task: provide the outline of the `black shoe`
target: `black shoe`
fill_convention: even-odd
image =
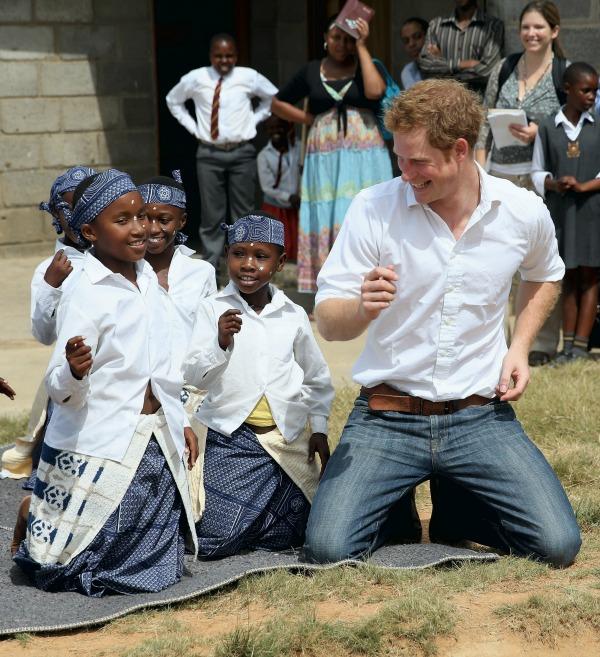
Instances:
[[[528,362],[529,366],[533,367],[542,366],[546,364],[550,361],[550,357],[547,353],[539,351],[531,351],[528,356]]]
[[[553,361],[549,364],[553,367],[558,367],[566,364],[572,362],[573,358],[573,354],[572,350],[566,351],[563,350],[556,355],[552,360]]]

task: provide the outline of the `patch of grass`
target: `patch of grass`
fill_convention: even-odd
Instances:
[[[8,444],[12,442],[17,438],[23,436],[26,432],[29,419],[29,415],[26,411],[20,414],[12,415],[0,416],[0,445]]]
[[[455,622],[453,609],[440,597],[415,588],[406,591],[401,598],[395,599],[373,615],[354,622],[331,622],[318,619],[314,611],[298,615],[298,610],[279,615],[276,619],[257,627],[245,626],[236,628],[221,639],[214,652],[214,657],[290,657],[301,655],[305,657],[355,655],[373,657],[386,654],[387,648],[403,640],[425,655],[436,654],[435,640],[452,632]]]
[[[600,598],[585,592],[574,590],[570,590],[560,597],[552,597],[538,594],[532,595],[524,602],[504,605],[495,610],[495,614],[506,621],[512,631],[522,634],[529,640],[535,640],[547,643],[554,643],[558,637],[575,635],[584,628],[600,631]]]
[[[198,653],[194,651],[195,643],[190,637],[178,635],[148,639],[143,641],[135,647],[121,652],[121,657],[181,657],[184,655],[187,657],[195,657]]]
[[[185,628],[177,619],[173,608],[169,607],[163,609],[153,610],[142,610],[128,615],[122,618],[118,619],[103,627],[100,631],[107,633],[117,632],[125,635],[152,632],[157,635],[163,634],[183,632]]]
[[[572,496],[571,500],[574,508],[577,520],[581,528],[585,530],[600,527],[600,494],[597,489],[589,493],[585,492],[577,496]]]
[[[335,397],[333,402],[329,419],[329,442],[332,449],[337,445],[348,416],[353,406],[359,390],[359,386],[344,386],[337,389]]]
[[[30,644],[33,639],[33,635],[29,633],[18,633],[14,635],[14,639],[19,643],[21,647],[26,647]]]

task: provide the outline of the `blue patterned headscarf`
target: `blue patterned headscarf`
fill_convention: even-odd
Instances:
[[[139,185],[138,188],[143,199],[146,204],[154,203],[171,205],[186,210],[186,195],[182,185],[181,171],[175,169],[172,173],[172,179],[164,176],[157,177]],[[186,242],[188,238],[183,232],[177,231],[174,242],[177,244],[182,244]],[[169,184],[171,180],[174,184]]]
[[[227,243],[230,245],[242,242],[255,242],[276,244],[284,248],[284,226],[282,222],[266,215],[261,215],[249,214],[237,220],[229,227],[226,223],[221,224],[222,229],[227,231]]]
[[[48,201],[40,203],[39,209],[47,212],[51,214],[53,218],[52,224],[55,229],[57,234],[61,234],[63,230],[58,220],[58,216],[61,210],[68,224],[70,223],[71,213],[71,206],[63,199],[62,194],[73,191],[84,179],[97,173],[93,168],[82,166],[76,166],[69,169],[63,174],[56,178],[50,190],[50,197]]]
[[[108,206],[122,196],[130,192],[138,192],[137,188],[128,174],[115,169],[110,169],[98,173],[89,186],[85,189],[73,208],[70,226],[77,234],[79,238],[83,240],[80,230],[82,225],[90,223]]]

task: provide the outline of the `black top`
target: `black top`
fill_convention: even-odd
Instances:
[[[320,70],[321,60],[312,60],[302,67],[279,92],[276,96],[279,100],[293,104],[308,96],[309,101],[308,110],[313,115],[321,114],[336,106],[344,105],[359,108],[367,108],[376,113],[379,109],[379,99],[372,100],[365,98],[364,87],[360,66],[358,63],[354,80],[341,103],[337,103],[328,93],[320,80]],[[326,82],[337,91],[341,90],[350,78]]]

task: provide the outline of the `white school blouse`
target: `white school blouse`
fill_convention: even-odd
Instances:
[[[300,193],[299,187],[300,179],[300,147],[297,143],[290,147],[288,151],[281,156],[281,176],[278,186],[275,188],[280,152],[269,142],[259,153],[257,157],[257,166],[260,185],[264,196],[264,202],[280,207],[287,208],[291,207],[289,200],[290,195]]]
[[[334,393],[327,365],[315,340],[306,312],[292,301],[280,290],[271,285],[272,300],[259,315],[251,309],[231,281],[226,288],[213,297],[204,300],[199,304],[193,335],[183,367],[185,381],[199,388],[209,390],[206,397],[196,414],[198,419],[212,429],[228,436],[244,422],[264,394],[267,398],[275,423],[288,443],[301,436],[308,419],[312,432],[327,433],[327,422]],[[236,308],[242,311],[242,328],[234,337],[233,346],[224,351],[218,344],[218,319],[227,309]]]
[[[545,170],[546,166],[541,139],[538,134],[535,139],[533,153],[531,169],[531,176],[533,184],[538,194],[544,198],[546,191],[544,186],[544,182],[547,176],[553,177],[551,172]],[[553,119],[556,126],[561,125],[570,141],[576,141],[583,127],[585,121],[594,122],[594,115],[587,111],[582,113],[578,122],[576,125],[572,124],[563,112],[561,108]],[[600,171],[596,174],[596,178],[600,178]]]
[[[174,357],[181,363],[185,354],[192,335],[198,305],[203,298],[210,296],[217,292],[215,269],[211,264],[203,260],[190,257],[196,252],[184,245],[177,245],[168,272],[168,296],[172,303],[171,308],[171,313],[173,324],[173,341]]]
[[[328,258],[318,276],[317,305],[328,299],[358,299],[364,276],[376,266],[393,265],[398,277],[395,300],[369,326],[365,347],[353,369],[353,379],[365,387],[386,383],[399,390],[434,401],[467,398],[471,393],[493,398],[507,348],[504,335],[504,316],[513,274],[519,270],[522,280],[539,282],[562,280],[565,266],[559,256],[553,223],[543,201],[535,193],[519,188],[509,181],[489,176],[478,166],[480,178],[480,201],[460,239],[456,240],[445,222],[428,206],[417,203],[411,186],[399,178],[362,190],[353,200]]]
[[[169,430],[181,456],[184,448],[183,427],[187,424],[179,397],[183,383],[171,350],[171,324],[164,319],[168,312],[166,292],[159,286],[155,273],[145,260],[136,263],[138,288],[119,274],[114,274],[89,252],[85,256],[80,277],[60,306],[58,312],[58,340],[46,374],[46,385],[50,398],[56,404],[45,435],[45,441],[50,447],[121,461],[133,436],[143,404],[146,387],[150,380],[153,393],[162,405]],[[82,335],[92,351],[93,363],[90,373],[80,381],[72,376],[65,354],[65,346],[68,338]]]
[[[269,80],[253,69],[245,67],[235,66],[223,79],[220,93],[218,121],[219,136],[214,143],[221,144],[251,140],[255,137],[257,124],[269,117],[272,98],[279,91]],[[212,142],[210,131],[213,96],[220,74],[211,66],[196,69],[183,76],[166,97],[167,106],[174,118],[193,136],[202,141]],[[195,120],[185,106],[186,100],[192,100],[195,108]],[[251,102],[254,97],[259,99],[258,106],[254,110]]]
[[[64,292],[70,288],[77,279],[84,260],[84,253],[72,247],[65,246],[59,238],[55,245],[54,253],[62,249],[71,263],[73,270],[65,280],[60,287],[56,288],[48,284],[44,279],[44,275],[54,256],[48,257],[36,267],[31,283],[31,328],[34,338],[43,344],[50,345],[56,341],[56,312]]]

